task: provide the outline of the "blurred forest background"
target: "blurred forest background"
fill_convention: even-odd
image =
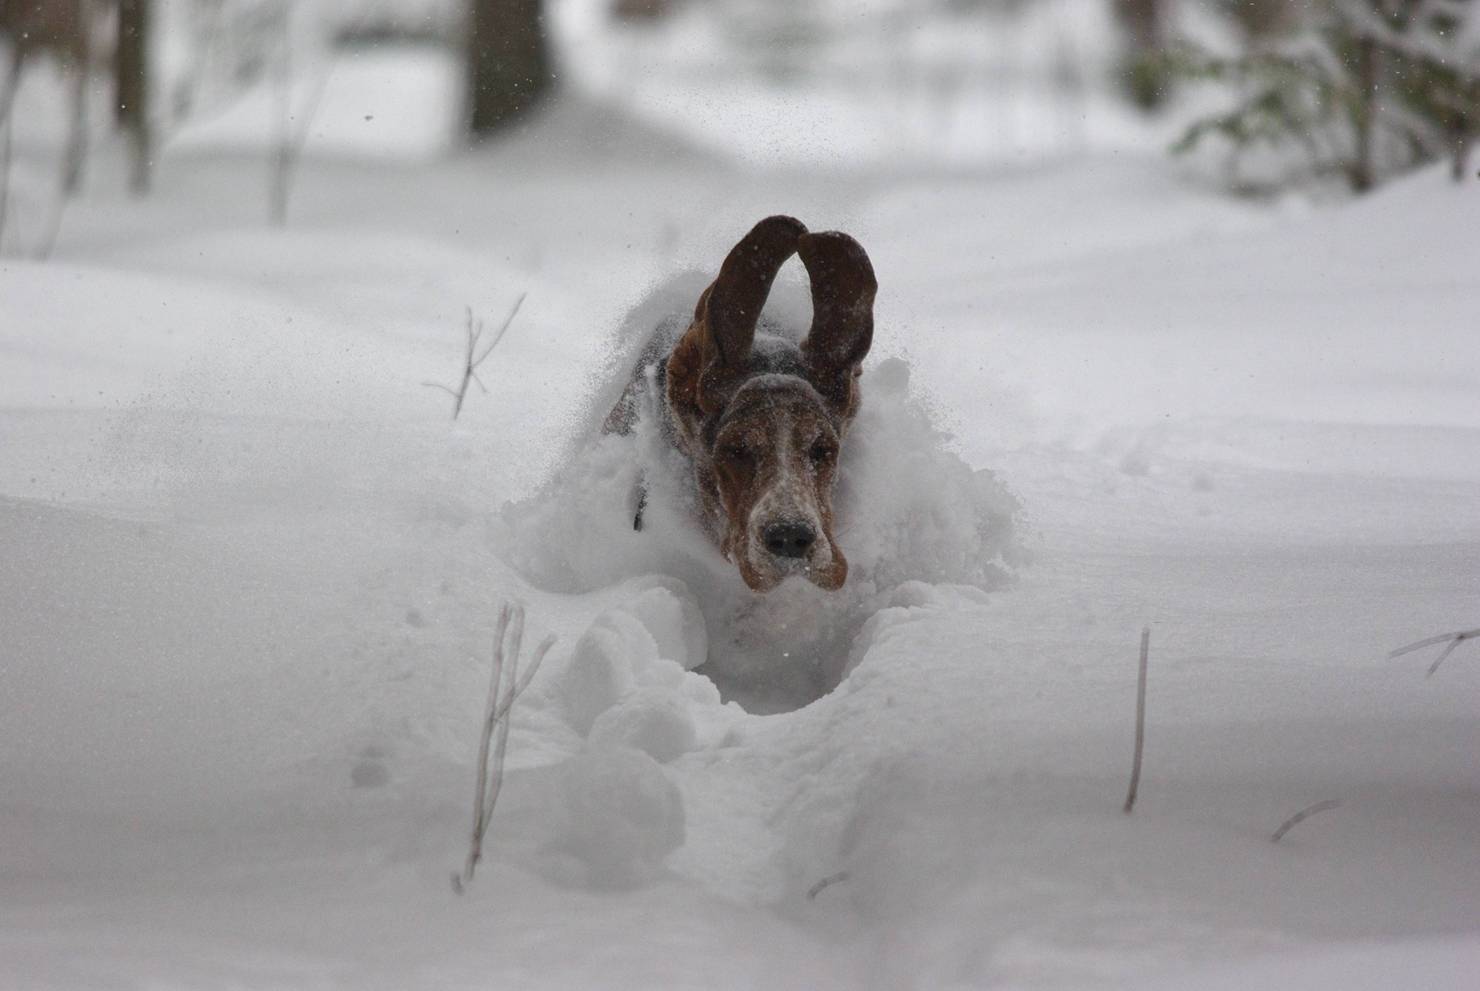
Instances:
[[[1367,190],[1388,177],[1439,159],[1463,177],[1480,122],[1480,4],[1470,0],[516,0],[0,0],[2,42],[0,238],[7,207],[45,217],[26,240],[39,254],[49,250],[62,201],[82,190],[89,157],[113,154],[134,193],[146,194],[161,161],[190,151],[260,150],[269,169],[266,209],[278,223],[287,219],[295,166],[305,153],[425,160],[514,129],[547,103],[562,101],[615,108],[716,151],[759,165],[823,164],[840,168],[1018,164],[1131,145],[1169,147],[1212,180],[1251,193],[1299,185]]]

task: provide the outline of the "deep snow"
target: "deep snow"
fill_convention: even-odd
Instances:
[[[186,145],[163,158],[157,196],[143,207],[120,200],[106,148],[88,197],[70,209],[52,262],[0,261],[0,983],[17,987],[593,987],[1366,986],[1467,987],[1480,961],[1480,659],[1464,647],[1427,681],[1422,658],[1385,662],[1388,648],[1478,621],[1480,537],[1480,274],[1467,250],[1480,219],[1475,191],[1424,173],[1365,201],[1320,209],[1230,203],[1183,180],[1155,153],[1084,156],[1024,171],[754,171],[717,159],[601,106],[559,106],[510,143],[429,167],[310,158],[285,232],[263,227],[260,160]],[[760,603],[659,498],[653,535],[620,526],[640,440],[585,443],[628,314],[678,270],[711,266],[757,216],[782,211],[857,234],[880,271],[879,328],[841,500],[843,543],[860,570],[836,599],[797,589]],[[447,884],[463,853],[496,607],[511,596],[528,603],[532,632],[562,639],[515,715],[509,769],[484,868],[461,899]],[[496,323],[522,291],[528,299],[457,424],[432,382],[456,375],[464,307]],[[1136,814],[1119,813],[1129,763],[1137,633],[1153,626],[1147,769]],[[843,683],[809,706],[764,716],[724,701],[700,660],[729,662],[726,690],[783,709],[816,692],[817,677],[778,678],[804,663]],[[1324,798],[1343,802],[1272,845],[1268,835],[1289,813]],[[22,166],[39,175],[44,149],[22,143]]]

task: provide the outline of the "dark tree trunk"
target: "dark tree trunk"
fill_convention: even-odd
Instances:
[[[1471,151],[1480,133],[1480,79],[1472,79],[1460,87],[1464,109],[1455,115],[1452,128],[1453,156],[1451,164],[1451,174],[1454,182],[1461,182],[1466,178]]]
[[[1159,58],[1167,42],[1167,16],[1170,0],[1114,0],[1115,16],[1122,26],[1128,42],[1128,50],[1123,60],[1121,70],[1122,81],[1131,99],[1145,109],[1155,108],[1164,100],[1169,82],[1169,74]]]
[[[1224,0],[1223,6],[1244,31],[1248,39],[1257,40],[1277,36],[1297,23],[1302,15],[1302,4],[1288,0]]]
[[[1126,30],[1133,48],[1138,53],[1155,52],[1165,43],[1166,27],[1167,0],[1113,0],[1117,18]]]
[[[468,64],[469,132],[474,139],[494,132],[530,111],[553,85],[552,61],[545,26],[542,0],[471,0]]]
[[[1356,104],[1353,110],[1355,137],[1354,156],[1349,168],[1349,182],[1353,191],[1360,193],[1370,191],[1376,183],[1376,106],[1381,66],[1381,54],[1375,42],[1369,37],[1359,37],[1356,42]]]
[[[148,192],[152,152],[149,116],[149,47],[151,31],[151,0],[121,0],[119,7],[115,73],[117,122],[129,139],[131,158],[130,187],[136,194]]]
[[[1456,183],[1464,181],[1467,176],[1469,159],[1476,140],[1476,127],[1467,119],[1463,119],[1452,133],[1451,177]]]

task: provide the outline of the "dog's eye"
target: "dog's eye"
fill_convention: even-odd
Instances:
[[[818,464],[824,463],[835,455],[837,450],[835,446],[824,442],[818,442],[812,446],[809,452],[809,456],[813,463]]]

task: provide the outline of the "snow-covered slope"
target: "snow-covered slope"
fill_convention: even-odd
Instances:
[[[1464,647],[1427,681],[1422,658],[1384,662],[1391,646],[1478,621],[1480,581],[1480,354],[1468,316],[1480,309],[1480,277],[1464,249],[1480,222],[1474,191],[1425,174],[1365,202],[1311,212],[1237,206],[1180,185],[1158,158],[1089,159],[1031,175],[981,177],[743,174],[590,108],[564,107],[506,147],[420,170],[306,162],[289,231],[261,230],[257,162],[225,158],[167,159],[155,203],[127,209],[102,186],[73,209],[53,262],[0,261],[0,985],[20,987],[783,987],[1372,986],[1400,971],[1421,987],[1468,987],[1480,914],[1480,663]],[[674,270],[711,266],[754,218],[780,210],[858,234],[880,271],[879,329],[840,509],[857,581],[832,601],[795,587],[757,603],[674,510],[652,535],[614,525],[635,448],[577,445],[624,313]],[[515,713],[507,782],[481,873],[461,898],[447,884],[465,851],[476,743],[498,605],[524,600],[532,632],[561,640]],[[768,716],[725,702],[699,661],[848,672],[834,692]],[[522,291],[528,298],[456,425],[435,382],[456,376],[465,308],[496,325]],[[1153,627],[1147,766],[1136,814],[1123,816],[1138,632]],[[1291,812],[1325,799],[1342,802],[1272,845],[1268,836]],[[773,707],[816,692],[812,677],[775,681]]]

